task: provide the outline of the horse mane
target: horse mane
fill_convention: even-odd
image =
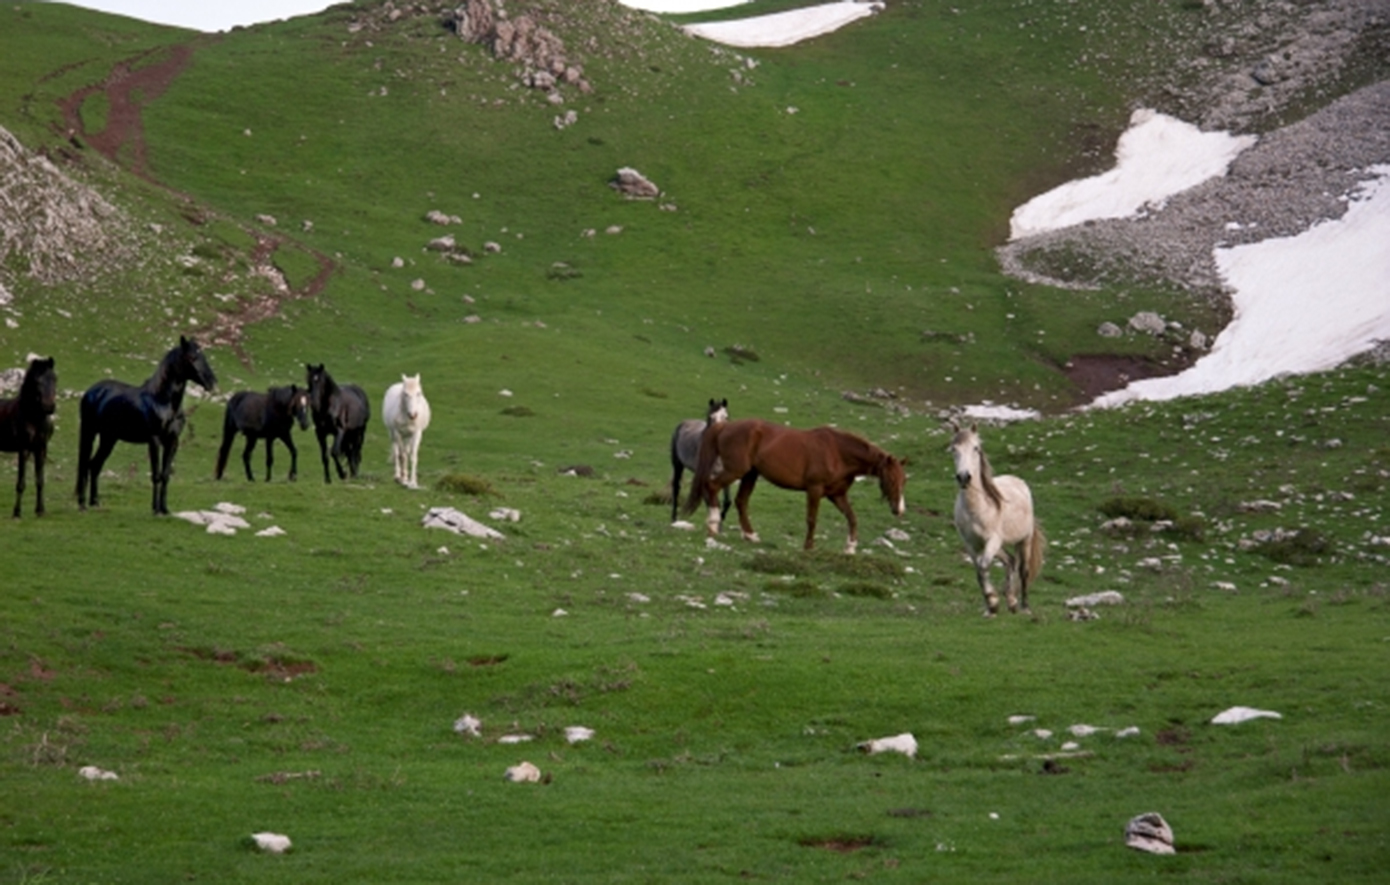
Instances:
[[[857,433],[829,427],[842,442],[842,453],[848,457],[854,458],[866,464],[872,465],[868,475],[879,476],[882,465],[888,457],[888,453]]]
[[[170,378],[173,368],[177,364],[181,351],[181,347],[174,347],[169,350],[161,360],[152,376],[145,382],[144,389],[149,392],[154,393],[167,389],[170,394],[170,399],[176,408],[181,407],[182,395],[187,382]]]
[[[1002,509],[1003,503],[1003,496],[994,481],[991,465],[981,445],[979,451],[980,479],[983,491],[996,508]]]

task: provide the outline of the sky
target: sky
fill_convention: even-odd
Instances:
[[[1377,178],[1348,198],[1348,211],[1341,220],[1323,222],[1299,235],[1214,251],[1218,269],[1233,292],[1234,319],[1216,338],[1209,353],[1179,375],[1142,380],[1097,399],[1094,406],[1113,406],[1137,400],[1162,400],[1256,384],[1278,376],[1324,370],[1390,337],[1390,297],[1385,296],[1390,266],[1390,166],[1376,168]],[[1203,181],[1224,174],[1231,161],[1254,140],[1203,131],[1170,117],[1141,109],[1117,143],[1115,168],[1101,175],[1069,183],[1032,199],[1013,213],[1010,230],[1015,238],[1079,223],[1090,218],[1129,217]],[[212,31],[317,12],[334,4],[325,0],[81,0],[76,5],[199,30]],[[877,4],[833,2],[782,13],[708,25],[686,26],[701,37],[742,47],[782,46],[832,31],[872,12]],[[655,12],[688,13],[736,6],[743,0],[621,0],[626,5]],[[1000,412],[1003,418],[1010,408],[987,406]]]
[[[226,31],[237,25],[242,26],[311,14],[324,10],[340,0],[69,0],[74,5],[158,23],[208,32]],[[872,5],[845,1],[815,5],[771,16],[753,17],[738,22],[688,28],[706,39],[744,48],[783,46],[828,33],[873,11]],[[667,14],[696,13],[740,5],[748,0],[619,0],[631,8]]]
[[[151,22],[209,32],[224,31],[239,25],[243,26],[316,13],[340,1],[338,0],[78,0],[71,5],[118,14]]]

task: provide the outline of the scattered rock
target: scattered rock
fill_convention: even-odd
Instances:
[[[463,735],[474,737],[481,737],[481,721],[472,715],[466,713],[454,722],[453,727],[454,732]]]
[[[573,744],[589,740],[594,736],[595,732],[592,728],[588,728],[583,726],[569,726],[564,729],[565,736],[568,743]]]
[[[505,780],[517,783],[540,782],[542,778],[541,771],[533,764],[528,761],[524,761],[519,764],[507,769],[504,776]]]
[[[104,780],[118,780],[119,776],[114,772],[102,769],[96,766],[89,765],[80,768],[78,772],[80,776],[90,781]]]
[[[1065,605],[1070,608],[1089,607],[1099,605],[1119,605],[1125,602],[1123,595],[1117,591],[1104,591],[1067,599]]]
[[[660,195],[660,189],[652,182],[635,169],[630,167],[621,167],[617,172],[614,179],[609,182],[610,186],[630,199],[653,199]]]
[[[1162,334],[1166,331],[1167,325],[1163,318],[1155,312],[1144,311],[1137,313],[1129,319],[1128,324],[1129,328],[1148,334],[1157,336]]]
[[[253,833],[251,838],[258,849],[268,853],[283,854],[291,850],[292,844],[289,836],[268,832]]]
[[[422,519],[422,525],[426,528],[438,528],[473,537],[495,540],[506,539],[503,534],[469,517],[465,514],[452,507],[436,507],[430,509]]]
[[[1282,715],[1278,712],[1268,711],[1242,706],[1236,706],[1220,712],[1211,720],[1211,724],[1237,724],[1259,718],[1283,719]]]
[[[870,755],[886,752],[896,752],[901,753],[911,758],[915,758],[918,747],[915,737],[910,733],[903,733],[898,735],[871,740],[858,744],[857,748]]]
[[[1174,837],[1171,828],[1161,815],[1155,812],[1150,812],[1131,819],[1125,829],[1125,844],[1134,849],[1156,854],[1168,855],[1175,854]]]
[[[1105,338],[1117,338],[1123,336],[1123,331],[1119,326],[1112,322],[1106,321],[1099,326],[1097,330],[1098,335]]]

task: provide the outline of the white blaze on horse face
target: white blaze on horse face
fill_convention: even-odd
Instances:
[[[956,435],[951,447],[955,466],[955,475],[959,486],[963,488],[969,485],[976,462],[979,449],[978,437],[972,432],[962,431]]]

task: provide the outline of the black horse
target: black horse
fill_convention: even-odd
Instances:
[[[292,458],[288,479],[295,482],[297,475],[297,450],[292,439],[293,424],[297,420],[302,430],[309,427],[308,404],[308,392],[296,384],[285,387],[271,387],[265,394],[247,391],[239,392],[231,397],[225,412],[223,436],[216,467],[216,479],[222,479],[231,448],[238,433],[245,434],[247,441],[242,457],[248,481],[254,481],[251,465],[251,456],[258,439],[265,439],[266,482],[270,482],[273,462],[273,448],[275,440],[280,440],[290,452]]]
[[[366,426],[370,418],[370,409],[366,395],[362,388],[353,384],[338,385],[325,369],[324,364],[306,366],[310,405],[323,464],[325,482],[330,483],[328,436],[334,437],[331,452],[340,480],[348,478],[341,459],[346,458],[351,477],[358,475]]]
[[[80,406],[80,439],[77,493],[79,509],[85,510],[87,485],[90,478],[90,504],[99,507],[98,480],[103,466],[118,441],[148,444],[153,491],[152,506],[155,514],[167,514],[167,488],[185,419],[182,404],[186,385],[190,380],[209,392],[215,391],[216,379],[199,345],[193,340],[181,336],[180,343],[165,355],[152,376],[140,387],[109,379],[95,383],[83,395]],[[94,455],[93,443],[99,436],[100,441]]]
[[[31,360],[24,375],[17,399],[0,399],[0,451],[18,452],[18,474],[13,517],[21,517],[21,503],[25,485],[26,466],[29,455],[33,454],[36,482],[36,496],[35,515],[40,516],[45,513],[44,498],[44,471],[48,446],[53,430],[53,416],[56,405],[57,376],[54,370],[55,360],[51,358]]]

